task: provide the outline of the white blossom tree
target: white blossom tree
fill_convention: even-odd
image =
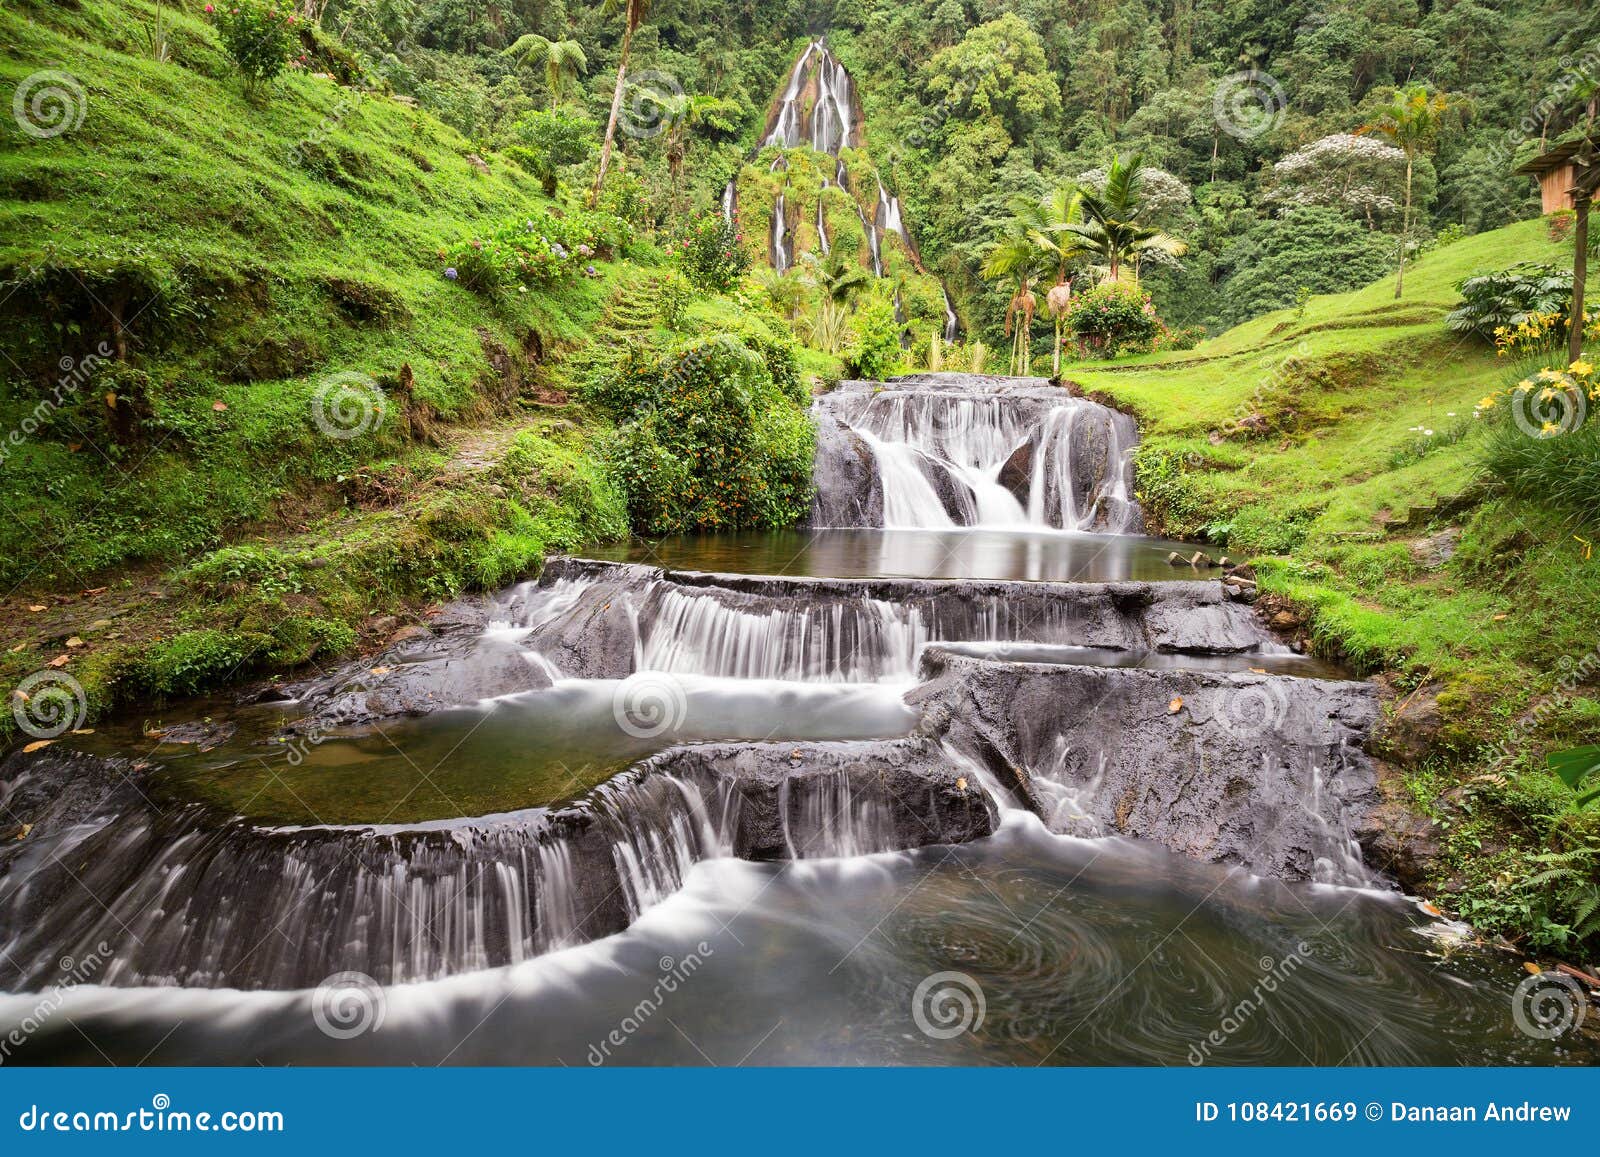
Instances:
[[[1341,133],[1318,139],[1283,158],[1273,166],[1273,185],[1266,197],[1269,202],[1287,207],[1300,206],[1331,207],[1364,218],[1369,229],[1376,229],[1378,218],[1399,211],[1405,179],[1405,154],[1401,149],[1369,136]]]

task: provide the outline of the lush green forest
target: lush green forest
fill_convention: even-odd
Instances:
[[[1568,345],[1595,340],[1594,304],[1567,333],[1585,250],[1571,209],[1543,217],[1528,158],[1594,136],[1600,9],[1567,0],[1283,1],[611,0],[19,1],[0,12],[0,74],[16,114],[0,125],[0,400],[4,675],[68,669],[97,710],[166,700],[371,649],[453,597],[535,573],[547,553],[634,536],[793,526],[810,508],[814,393],[839,380],[932,368],[1057,375],[1139,418],[1138,490],[1154,529],[1252,558],[1262,590],[1323,652],[1385,679],[1397,716],[1426,716],[1391,746],[1406,795],[1438,832],[1435,883],[1472,919],[1555,947],[1595,931],[1597,824],[1545,761],[1594,740],[1597,451],[1593,368]],[[841,139],[774,142],[795,64],[822,35],[853,83]],[[1532,434],[1516,419],[1538,399]]]

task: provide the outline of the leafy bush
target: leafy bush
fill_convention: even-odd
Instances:
[[[855,377],[866,380],[882,380],[892,375],[900,365],[903,353],[899,343],[900,327],[895,319],[891,302],[879,300],[867,303],[859,310],[852,322],[853,338],[846,351],[846,369]]]
[[[638,533],[654,536],[699,531],[791,526],[809,508],[813,428],[803,409],[777,384],[762,357],[735,336],[719,335],[662,354],[652,349],[630,349],[614,373],[601,376],[584,387],[585,400],[623,423],[605,451],[606,464],[626,500],[630,523]]]
[[[1259,221],[1225,251],[1218,264],[1226,279],[1221,284],[1222,320],[1231,325],[1272,310],[1294,305],[1298,291],[1305,286],[1315,294],[1339,293],[1369,284],[1392,270],[1397,241],[1393,236],[1373,231],[1335,209],[1314,206],[1297,206],[1278,217]]]
[[[1146,347],[1159,330],[1160,323],[1149,295],[1136,287],[1120,283],[1104,283],[1075,298],[1066,315],[1067,325],[1085,351],[1095,356],[1108,357]]]
[[[1573,273],[1555,266],[1524,262],[1500,271],[1476,274],[1457,283],[1464,302],[1445,317],[1447,327],[1457,333],[1474,333],[1488,340],[1494,340],[1530,323],[1535,315],[1556,319],[1563,318],[1571,308]],[[1544,330],[1555,330],[1548,337],[1553,342],[1563,340],[1565,323],[1558,321]]]
[[[559,172],[563,167],[585,161],[594,150],[598,129],[596,122],[584,116],[558,109],[531,111],[522,115],[511,127],[508,134],[510,141],[505,153],[539,179],[544,193],[553,197],[557,192]]]
[[[592,259],[618,251],[632,236],[631,226],[610,214],[577,211],[561,217],[539,211],[527,217],[501,223],[482,237],[461,241],[440,251],[445,277],[475,291],[492,294],[552,284],[587,266]]]
[[[704,290],[722,293],[732,290],[748,269],[749,257],[742,245],[743,236],[739,229],[737,215],[731,223],[718,212],[711,212],[691,222],[674,239],[671,250],[691,283]]]
[[[244,78],[247,89],[254,89],[259,83],[272,80],[288,65],[295,43],[295,27],[299,18],[291,11],[266,4],[258,0],[235,0],[221,6],[207,4],[204,9],[218,29],[225,49]]]

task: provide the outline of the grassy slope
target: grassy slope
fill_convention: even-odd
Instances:
[[[1543,769],[1543,754],[1593,740],[1600,729],[1600,698],[1569,676],[1594,649],[1600,570],[1570,526],[1528,505],[1498,497],[1476,465],[1483,436],[1471,416],[1474,403],[1511,372],[1481,341],[1450,334],[1441,324],[1462,275],[1523,260],[1571,261],[1534,220],[1430,252],[1407,273],[1405,297],[1396,302],[1392,277],[1353,293],[1312,298],[1302,316],[1286,309],[1243,324],[1192,351],[1068,371],[1086,389],[1103,391],[1141,418],[1140,489],[1148,508],[1172,535],[1211,537],[1237,556],[1254,556],[1263,590],[1306,614],[1313,644],[1385,676],[1396,691],[1393,756],[1408,766],[1406,789],[1436,821],[1443,852],[1431,881],[1476,921],[1558,945],[1565,913],[1524,883],[1544,867],[1533,855],[1597,842],[1594,817],[1572,813],[1565,789]],[[1422,539],[1449,527],[1462,529],[1460,548],[1448,565],[1429,567]]]
[[[126,295],[127,359],[109,361],[0,468],[3,671],[12,680],[62,653],[96,707],[131,696],[187,692],[263,667],[283,667],[350,649],[370,625],[472,586],[493,586],[535,567],[545,548],[624,533],[620,502],[586,453],[596,427],[549,389],[544,355],[599,319],[614,275],[494,304],[441,278],[437,250],[490,222],[547,206],[534,181],[497,156],[486,174],[467,159],[475,146],[425,113],[302,73],[287,76],[254,102],[246,100],[194,5],[173,20],[174,60],[157,64],[139,54],[152,5],[135,1],[0,12],[0,85],[8,90],[39,68],[68,66],[87,94],[86,116],[77,130],[42,141],[0,124],[0,272],[6,360],[0,363],[0,424],[11,430],[53,387],[59,357],[80,358],[113,335],[107,307]],[[389,397],[383,421],[356,438],[327,438],[312,419],[318,385],[342,372],[370,377]]]

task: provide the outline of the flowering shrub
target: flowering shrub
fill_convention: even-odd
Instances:
[[[1600,375],[1593,364],[1580,358],[1563,369],[1547,367],[1507,389],[1487,394],[1475,407],[1475,416],[1498,412],[1503,408],[1509,412],[1512,421],[1523,433],[1542,439],[1570,433],[1584,424],[1591,403],[1600,401]]]
[[[1099,285],[1077,297],[1069,308],[1065,320],[1084,351],[1094,356],[1111,357],[1120,352],[1130,352],[1146,348],[1159,331],[1160,323],[1150,297],[1136,286],[1112,282]]]
[[[234,0],[222,5],[206,4],[204,10],[218,30],[225,48],[244,78],[247,88],[252,89],[260,82],[273,80],[288,64],[295,44],[297,17],[294,12],[254,0]]]
[[[671,241],[670,252],[679,263],[685,275],[696,287],[714,292],[728,292],[734,288],[749,267],[749,258],[742,246],[743,237],[737,213],[730,222],[719,212],[712,212],[690,223]]]
[[[528,287],[550,285],[569,276],[592,269],[592,259],[612,255],[632,237],[630,225],[606,213],[575,212],[559,218],[545,212],[501,223],[483,236],[462,241],[439,251],[444,277],[475,291],[488,294],[525,291]]]

